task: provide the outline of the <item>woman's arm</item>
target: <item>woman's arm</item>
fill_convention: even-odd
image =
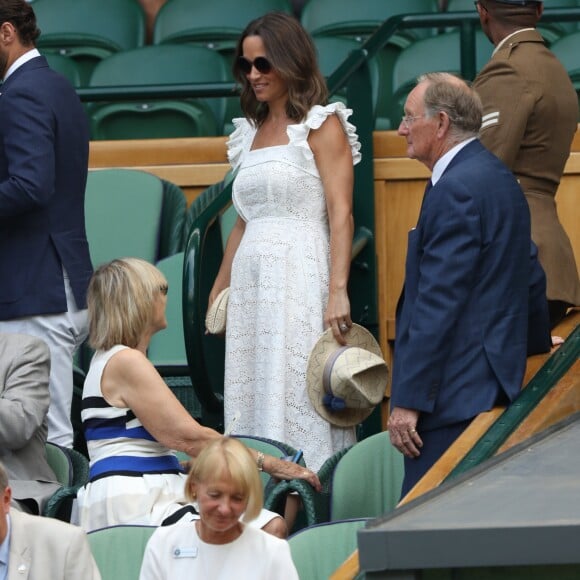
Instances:
[[[200,425],[185,409],[167,386],[155,368],[142,352],[134,349],[124,349],[112,356],[104,370],[101,382],[101,390],[107,402],[113,406],[130,408],[148,432],[158,441],[170,449],[182,451],[195,458],[208,442],[223,435],[212,429]],[[320,483],[316,474],[300,465],[270,456],[264,456],[263,470],[277,479],[304,479],[320,490]],[[258,453],[250,449],[257,461]]]
[[[158,441],[170,449],[182,451],[194,458],[208,442],[220,436],[217,432],[201,425],[189,414],[165,383],[153,365],[142,352],[135,349],[123,349],[111,357],[104,370],[101,381],[101,390],[108,403],[114,406],[130,408],[148,432]]]
[[[339,326],[345,323],[349,328],[352,324],[347,289],[351,260],[354,223],[352,212],[354,175],[351,149],[341,124],[335,114],[328,117],[319,129],[311,131],[309,141],[322,182],[326,198],[330,232],[330,267],[329,298],[324,318],[325,326],[330,326],[337,341],[341,344],[346,344]]]
[[[208,304],[210,307],[220,291],[230,285],[231,269],[234,257],[245,230],[245,222],[242,218],[238,216],[228,239],[221,264],[213,286],[209,296]]]

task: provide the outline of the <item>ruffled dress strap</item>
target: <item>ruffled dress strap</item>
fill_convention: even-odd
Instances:
[[[243,155],[249,148],[256,130],[250,122],[245,118],[234,118],[232,121],[234,126],[234,130],[226,143],[228,160],[233,169],[236,170],[242,162]]]
[[[335,114],[340,121],[348,140],[351,149],[354,165],[361,161],[361,155],[360,151],[361,145],[356,132],[356,127],[347,120],[352,114],[352,109],[347,109],[343,102],[335,102],[325,106],[315,105],[308,113],[306,119],[303,123],[288,126],[288,134],[291,144],[300,148],[308,159],[313,159],[313,154],[307,141],[310,130],[315,129],[319,129],[326,119],[331,115]]]

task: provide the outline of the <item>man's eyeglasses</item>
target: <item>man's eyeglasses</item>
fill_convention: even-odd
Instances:
[[[413,122],[420,118],[422,118],[426,116],[424,115],[418,115],[416,116],[406,115],[401,118],[401,124],[403,124],[407,129],[411,126]]]
[[[159,286],[159,290],[162,294],[166,296],[168,293],[168,284],[163,284]]]
[[[262,74],[266,74],[270,73],[273,67],[269,60],[267,58],[260,56],[255,59],[251,61],[244,57],[240,56],[237,61],[238,66],[241,71],[245,74],[250,74],[253,66],[257,71]]]

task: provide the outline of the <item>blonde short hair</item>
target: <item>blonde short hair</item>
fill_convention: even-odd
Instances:
[[[222,480],[229,480],[236,486],[247,501],[247,505],[243,517],[243,522],[248,522],[256,518],[262,509],[263,501],[263,490],[255,459],[247,447],[237,439],[226,437],[221,437],[207,445],[194,461],[185,485],[185,493],[188,501],[194,501],[193,485],[201,483],[205,484]]]
[[[147,261],[137,258],[121,258],[102,265],[94,273],[88,286],[87,299],[89,322],[89,345],[96,350],[107,350],[119,343],[135,349],[152,320],[155,299],[163,286],[167,285],[166,279],[158,269]]]

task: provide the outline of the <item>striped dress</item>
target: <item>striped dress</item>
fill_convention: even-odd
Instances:
[[[78,497],[80,525],[87,531],[118,524],[137,524],[158,525],[168,516],[181,507],[184,502],[184,486],[186,478],[174,453],[151,436],[129,408],[113,407],[106,402],[101,391],[101,378],[106,364],[118,351],[129,347],[118,345],[107,351],[96,351],[84,384],[82,418],[90,460],[90,473],[89,484],[79,490]]]

